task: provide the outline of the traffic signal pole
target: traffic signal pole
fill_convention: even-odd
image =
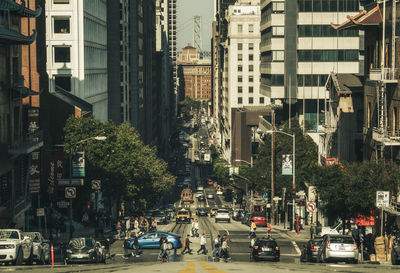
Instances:
[[[271,225],[274,225],[275,223],[274,214],[275,216],[274,209],[274,184],[275,170],[274,172],[275,166],[275,113],[276,112],[272,111],[272,125],[271,144],[271,198],[270,200],[271,204],[270,209],[271,207]]]
[[[296,192],[296,184],[295,171],[296,167],[295,160],[295,133],[293,133],[293,167],[292,180],[293,178],[292,184],[294,185],[292,185],[294,193]],[[296,195],[294,194],[292,202],[292,225],[294,229],[295,215],[295,197]]]

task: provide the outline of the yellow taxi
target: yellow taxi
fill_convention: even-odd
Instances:
[[[182,209],[178,211],[176,217],[176,222],[177,224],[182,223],[191,223],[191,215],[190,211],[185,209]]]

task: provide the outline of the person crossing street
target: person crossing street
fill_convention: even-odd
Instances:
[[[205,233],[203,233],[200,239],[200,248],[197,252],[197,254],[201,254],[199,253],[202,252],[202,254],[206,255],[208,251],[207,252],[206,245],[206,238]]]
[[[187,253],[190,253],[188,254],[192,255],[192,249],[190,247],[191,242],[190,239],[190,235],[188,234],[184,242],[184,250],[180,253],[183,255]]]

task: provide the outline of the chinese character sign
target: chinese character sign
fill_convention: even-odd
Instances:
[[[283,154],[282,157],[282,175],[292,175],[292,170],[293,166],[292,159],[292,155],[290,154]]]
[[[29,169],[29,185],[30,193],[39,193],[40,191],[40,154],[39,150],[35,150],[30,154],[31,158]]]

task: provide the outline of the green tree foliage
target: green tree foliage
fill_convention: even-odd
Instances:
[[[318,167],[315,172],[315,176],[311,183],[316,187],[319,197],[323,201],[321,205],[322,209],[333,219],[337,218],[348,219],[355,216],[359,213],[367,215],[375,208],[376,191],[381,190],[390,191],[392,195],[397,196],[400,183],[400,168],[394,163],[390,161],[365,161],[363,162],[356,162],[346,163],[341,166]]]
[[[284,123],[276,129],[291,134],[295,134],[296,162],[296,188],[299,190],[306,190],[305,183],[309,182],[312,176],[313,172],[317,165],[318,153],[317,146],[308,135],[304,135],[296,119],[292,119],[290,130],[287,122]],[[271,183],[271,135],[267,134],[263,144],[261,144],[259,148],[259,153],[255,161],[254,169],[251,173],[248,178],[254,181],[254,189],[260,193],[269,191]],[[275,194],[281,194],[282,188],[291,188],[292,184],[292,175],[282,175],[282,154],[292,154],[292,137],[279,133],[275,133]]]
[[[118,126],[111,122],[104,123],[96,120],[92,117],[77,118],[71,117],[68,120],[64,129],[65,135],[65,152],[70,155],[77,151],[85,151],[88,168],[88,175],[97,178],[102,178],[102,186],[108,194],[118,197],[125,196],[143,202],[149,201],[158,194],[164,191],[170,190],[175,183],[175,177],[167,172],[167,163],[161,159],[157,157],[156,149],[146,145],[142,142],[138,133],[132,126],[127,123],[122,124]],[[96,136],[107,136],[106,141],[97,141],[92,138]]]
[[[188,116],[190,115],[190,111],[196,111],[200,110],[201,104],[201,102],[199,101],[194,100],[188,97],[185,97],[185,98],[183,101],[179,102],[179,107],[180,113],[184,115],[184,116]]]
[[[218,158],[213,161],[213,172],[217,180],[217,183],[221,185],[229,185],[230,181],[229,173],[229,169],[230,168],[226,167],[223,166],[229,163],[225,160],[220,158]]]

